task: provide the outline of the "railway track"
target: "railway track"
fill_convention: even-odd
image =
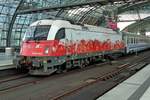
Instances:
[[[91,69],[92,67],[89,66],[89,67],[82,69],[80,69],[72,70],[66,73],[62,73],[53,75],[49,77],[36,77],[32,76],[34,77],[28,75],[28,74],[19,75],[10,77],[6,79],[1,80],[0,83],[1,84],[5,84],[9,83],[13,81],[23,80],[25,81],[18,84],[17,82],[15,85],[11,85],[3,88],[0,87],[0,93],[3,92],[8,92],[10,90],[15,89],[22,86],[34,84],[39,83],[45,80],[51,80],[55,78],[67,76],[67,75],[75,73],[80,72]],[[103,63],[97,65],[100,66],[108,64],[110,62],[105,62]],[[24,80],[25,78],[29,78],[27,79],[31,78],[31,80]]]
[[[22,86],[34,84],[39,83],[45,80],[51,80],[55,78],[67,76],[67,75],[80,72],[87,70],[89,70],[93,68],[95,68],[99,66],[107,65],[109,62],[103,62],[105,63],[95,64],[95,67],[88,66],[87,68],[82,69],[78,69],[70,71],[66,73],[64,73],[53,75],[50,77],[34,77],[30,76],[27,74],[19,75],[10,77],[6,79],[1,80],[0,83],[1,85],[0,86],[3,84],[5,84],[9,83],[13,81],[17,81],[22,80],[25,80],[20,83],[15,82],[17,83],[13,85],[12,84],[6,87],[1,88],[1,86],[0,89],[0,93],[3,92],[8,92],[10,90],[15,89]],[[23,79],[27,79],[25,78],[30,79],[31,77],[31,80],[26,80]]]
[[[9,77],[5,79],[0,80],[0,84],[14,80],[15,80],[26,77],[29,75],[27,74],[20,74],[22,75],[18,74],[20,75],[14,75],[11,77]]]
[[[117,67],[119,68],[117,69],[116,69],[101,76],[96,78],[94,78],[85,84],[82,85],[77,87],[77,88],[72,89],[68,91],[58,95],[52,98],[48,98],[51,100],[69,100],[64,98],[67,98],[65,97],[71,96],[71,95],[76,93],[85,88],[90,86],[91,85],[95,84],[102,81],[106,81],[115,77],[120,74],[121,74],[121,72],[128,70],[133,71],[134,68],[134,71],[137,71],[141,69],[148,64],[143,62],[144,61],[148,58],[150,58],[150,56],[147,57],[145,57],[136,61],[137,62],[133,64],[127,63]],[[109,89],[111,89],[117,85],[121,82],[129,77],[129,76],[119,82],[115,85],[111,86],[113,87]],[[105,91],[103,93],[102,92],[100,96],[107,92],[109,90]]]
[[[67,75],[80,72],[93,68],[95,67],[87,67],[87,68],[80,70],[80,69],[75,70],[65,73],[61,74],[57,74],[50,77],[44,77],[38,78],[40,77],[36,78],[38,77],[34,78],[32,76],[31,79],[27,80],[25,80],[23,79],[27,78],[27,79],[30,78],[30,76],[28,77],[28,75],[24,75],[20,76],[22,75],[16,77],[7,79],[0,81],[0,84],[3,84],[9,82],[21,80],[24,80],[24,81],[21,81],[21,84],[19,81],[17,84],[8,86],[6,87],[0,88],[0,94],[2,93],[6,93],[17,88],[28,85],[33,85],[37,83],[39,83],[45,80],[52,80],[59,77],[65,77],[63,76]],[[98,77],[91,81],[86,83],[87,84],[83,84],[83,85],[78,87],[78,88],[68,91],[63,94],[57,96],[51,99],[55,99],[56,100],[65,96],[69,94],[71,94],[75,92],[80,90],[80,89],[84,88],[101,80],[103,81],[111,78],[119,74],[121,71],[130,67],[130,69],[134,65],[132,64],[127,63],[125,64],[120,65],[122,66],[118,66],[116,70],[109,72],[105,73],[105,75],[100,75],[100,77]],[[149,57],[145,57],[143,58],[139,58],[141,59],[137,58],[136,61],[137,62],[141,62],[148,58]],[[103,63],[100,65],[105,65],[109,63]],[[99,65],[100,64],[96,65],[98,67]]]

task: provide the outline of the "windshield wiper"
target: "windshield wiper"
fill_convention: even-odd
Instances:
[[[43,40],[44,38],[44,41],[47,37],[48,36],[44,33],[45,34],[40,34],[36,36],[34,36],[34,40]]]

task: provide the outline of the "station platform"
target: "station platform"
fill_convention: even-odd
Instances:
[[[15,68],[15,66],[13,66],[13,56],[12,55],[8,55],[4,53],[0,53],[0,70],[11,69],[11,68]]]
[[[150,64],[148,65],[134,75],[132,76],[128,79],[123,82],[111,90],[106,93],[102,96],[97,99],[98,100],[150,100]]]

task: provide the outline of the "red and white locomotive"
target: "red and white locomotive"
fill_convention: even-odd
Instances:
[[[68,21],[62,20],[40,20],[31,24],[27,32],[25,33],[21,47],[20,53],[20,57],[17,61],[17,66],[20,67],[28,67],[29,69],[29,73],[32,75],[48,75],[52,73],[57,71],[61,71],[69,69],[73,67],[79,66],[82,67],[87,64],[91,62],[95,59],[100,58],[105,55],[110,55],[117,53],[125,53],[125,51],[131,52],[129,51],[131,50],[126,50],[127,48],[127,43],[126,41],[128,41],[125,37],[125,41],[121,32],[117,32],[107,28],[100,27],[88,25],[78,25],[72,24]]]

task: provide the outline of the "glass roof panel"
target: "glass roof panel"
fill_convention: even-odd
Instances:
[[[1,0],[0,3],[0,47],[5,47],[6,45],[7,36],[9,28],[10,23],[12,19],[13,14],[14,14],[17,7],[20,1],[21,0]]]
[[[129,7],[130,9],[130,5],[134,5],[134,1],[133,3],[132,0],[125,0],[127,2],[124,2],[124,0],[122,2],[115,2],[115,6],[111,4],[111,3],[105,6],[103,6],[100,4],[92,5],[90,4],[86,6],[81,6],[63,9],[52,10],[44,12],[38,13],[21,15],[17,15],[17,16],[14,22],[11,35],[11,46],[19,46],[20,44],[21,38],[29,25],[31,23],[39,19],[56,19],[58,18],[70,20],[76,22],[76,23],[87,24],[102,26],[106,26],[106,21],[105,23],[106,18],[110,16],[114,16],[116,13],[116,11],[117,7],[121,7],[124,9],[121,9],[120,13],[125,11],[123,10]],[[12,20],[13,17],[19,4],[22,0],[0,0],[0,47],[5,47],[6,45],[7,36],[10,30],[10,26],[13,21]],[[65,5],[65,6],[73,4],[79,4],[87,2],[99,1],[97,0],[23,0],[23,2],[19,8],[18,11],[29,9],[33,9],[49,7],[53,7]],[[150,9],[150,6],[146,6],[145,3],[141,9]],[[150,10],[147,11],[148,14]],[[142,0],[143,3],[144,0]],[[110,1],[112,0],[108,0]]]

